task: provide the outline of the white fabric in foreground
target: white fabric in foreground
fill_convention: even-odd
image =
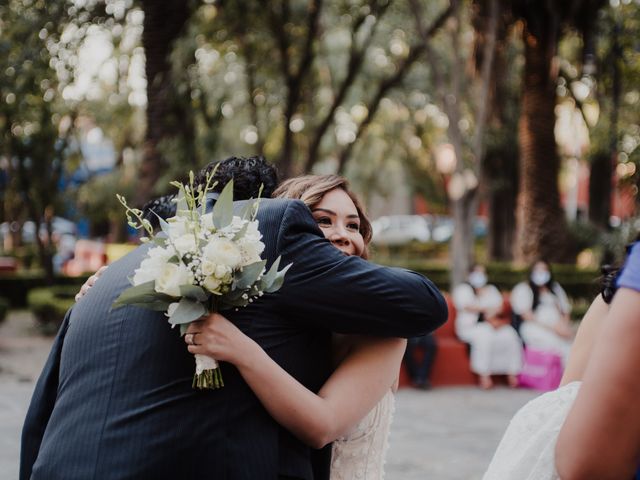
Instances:
[[[555,459],[554,452],[559,432],[578,393],[581,382],[572,382],[556,390],[542,395],[530,401],[515,414],[510,423],[482,480],[560,480],[555,468]]]

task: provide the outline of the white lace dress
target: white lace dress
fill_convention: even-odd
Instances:
[[[394,410],[394,395],[390,389],[372,411],[357,424],[350,433],[338,439],[333,443],[330,480],[382,480],[384,476],[384,464],[388,446],[388,438]]]
[[[559,432],[578,393],[581,383],[576,381],[568,384],[556,390],[542,395],[530,401],[515,414],[510,423],[482,480],[560,480],[555,468],[555,459],[554,452]]]

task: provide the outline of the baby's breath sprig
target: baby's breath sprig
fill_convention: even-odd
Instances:
[[[125,214],[127,218],[128,225],[136,229],[140,229],[144,228],[148,235],[151,236],[153,235],[153,229],[151,223],[146,219],[142,217],[143,213],[141,210],[129,207],[124,196],[116,194],[118,201],[126,208]]]

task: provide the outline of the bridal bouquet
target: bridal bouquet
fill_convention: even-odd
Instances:
[[[142,241],[154,244],[130,280],[133,286],[124,291],[113,304],[113,308],[125,305],[133,305],[164,312],[172,326],[179,325],[183,335],[189,324],[206,314],[245,306],[264,294],[277,291],[281,286],[289,266],[279,270],[280,257],[266,272],[266,260],[261,260],[260,255],[264,249],[256,218],[260,198],[248,202],[239,216],[233,213],[233,181],[229,182],[222,191],[211,213],[205,212],[207,194],[216,186],[210,182],[213,174],[208,175],[204,186],[194,187],[194,177],[191,171],[189,184],[170,183],[178,189],[176,216],[165,221],[159,217],[161,232],[155,235],[149,221],[142,217],[142,211],[128,207],[124,197],[118,195],[118,199],[125,208],[129,225],[137,229],[144,228],[148,234]],[[196,354],[196,369],[192,387],[200,389],[215,389],[224,386],[218,363],[210,357]]]

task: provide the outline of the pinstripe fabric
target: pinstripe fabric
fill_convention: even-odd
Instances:
[[[68,328],[61,331],[32,399],[22,436],[21,478],[46,479],[275,479],[281,476],[304,479],[328,478],[329,450],[313,452],[279,427],[267,414],[232,365],[222,364],[225,387],[218,391],[199,392],[190,388],[195,363],[176,330],[171,329],[160,313],[132,307],[110,310],[112,302],[128,285],[127,279],[143,258],[147,247],[140,247],[108,268],[99,281],[73,309],[68,319]],[[329,350],[330,331],[406,336],[434,329],[446,319],[446,304],[433,285],[418,274],[381,268],[358,259],[344,257],[323,238],[307,209],[301,202],[263,199],[258,217],[266,246],[265,256],[270,263],[281,253],[284,263],[294,262],[281,291],[236,312],[228,312],[229,318],[263,347],[279,363],[307,387],[317,391],[330,373]],[[349,303],[366,297],[367,291],[376,293],[363,305]]]

